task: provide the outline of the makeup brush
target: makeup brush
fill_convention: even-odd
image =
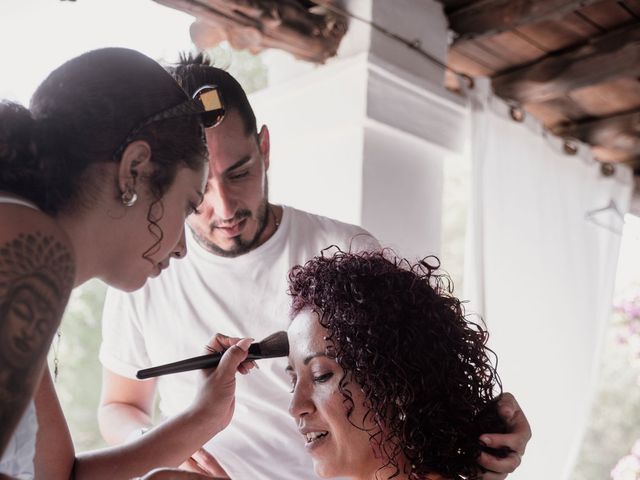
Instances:
[[[169,374],[199,369],[210,368],[217,366],[224,353],[213,353],[189,358],[175,362],[145,369],[139,370],[135,376],[139,379],[144,379]],[[287,335],[286,331],[280,331],[270,335],[259,342],[251,344],[248,350],[248,354],[246,360],[255,360],[267,358],[272,358],[288,356],[289,352],[289,347]]]

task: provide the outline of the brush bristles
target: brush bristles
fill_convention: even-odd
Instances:
[[[279,331],[268,336],[258,343],[260,350],[260,355],[264,357],[281,357],[288,356],[289,352],[289,346],[287,334],[285,331]]]

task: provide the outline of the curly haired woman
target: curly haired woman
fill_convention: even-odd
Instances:
[[[492,362],[492,352],[486,347],[487,333],[482,327],[467,320],[461,302],[452,295],[448,276],[437,273],[438,261],[432,257],[414,264],[384,252],[345,253],[339,250],[332,255],[326,253],[292,270],[289,278],[293,320],[288,332],[291,349],[288,368],[293,388],[290,412],[298,424],[318,475],[325,478],[341,476],[359,480],[416,480],[492,478],[490,472],[483,478],[476,462],[485,448],[479,439],[482,432],[505,432],[506,428],[497,411],[501,385]]]

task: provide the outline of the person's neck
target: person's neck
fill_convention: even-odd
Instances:
[[[358,475],[352,476],[349,480],[414,480],[408,472],[407,474],[403,465],[399,465],[400,472],[397,472],[396,466],[388,465],[384,466],[379,464],[375,465],[372,464],[367,471],[363,471]]]
[[[113,248],[113,228],[109,221],[105,221],[105,216],[92,215],[92,211],[100,211],[97,207],[89,212],[79,211],[71,213],[64,212],[56,216],[57,223],[69,237],[74,253],[76,269],[74,287],[82,284],[95,277],[99,277],[104,270],[104,265],[109,263],[109,253]]]
[[[393,473],[390,469],[388,474],[385,472],[377,471],[372,474],[367,474],[360,476],[356,476],[349,479],[352,480],[385,480],[389,479],[396,480],[415,480],[407,474],[401,473],[396,476],[392,478]]]
[[[418,476],[414,474],[410,473],[407,462],[401,460],[398,466],[400,472],[395,476],[397,471],[396,467],[391,465],[377,467],[375,471],[364,473],[361,475],[353,477],[351,480],[389,480],[387,479],[396,480],[448,480],[438,474],[434,473]]]
[[[261,246],[274,236],[278,229],[282,219],[283,213],[283,207],[267,203],[267,221],[264,229],[255,243],[250,250],[253,250]]]

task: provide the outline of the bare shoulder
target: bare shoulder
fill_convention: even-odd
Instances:
[[[54,332],[58,324],[74,282],[75,264],[70,240],[53,218],[37,210],[19,205],[0,204],[0,331],[10,328],[11,320],[18,318],[23,322],[30,320],[38,322],[35,331]],[[19,341],[15,346],[28,351],[28,346]],[[5,357],[6,348],[0,348],[1,360],[8,361]],[[15,322],[14,327],[24,327],[25,323]],[[39,325],[42,321],[47,325]]]
[[[34,209],[18,205],[0,204],[0,298],[3,294],[3,287],[20,277],[24,275],[36,274],[48,277],[54,287],[60,290],[61,295],[68,294],[73,286],[75,270],[75,264],[73,252],[69,238],[52,217]]]
[[[32,396],[40,376],[51,340],[59,324],[73,284],[75,271],[72,249],[66,234],[58,227],[53,219],[38,211],[22,206],[2,204],[0,208],[0,452],[6,443],[26,404]]]

